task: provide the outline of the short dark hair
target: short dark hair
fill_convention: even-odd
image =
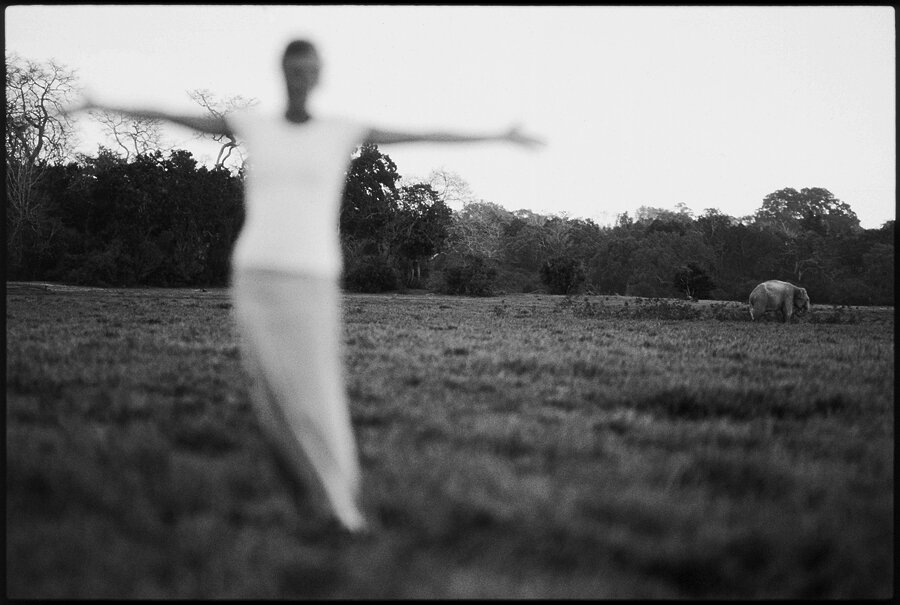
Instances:
[[[290,42],[286,47],[281,61],[284,62],[289,56],[311,54],[316,52],[315,46],[307,40],[299,39]]]

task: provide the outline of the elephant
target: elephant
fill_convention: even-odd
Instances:
[[[756,286],[750,294],[749,300],[751,320],[755,321],[767,311],[781,311],[785,323],[789,323],[795,311],[798,315],[802,315],[809,311],[810,305],[810,300],[805,288],[798,287],[788,282],[777,280],[769,280]]]

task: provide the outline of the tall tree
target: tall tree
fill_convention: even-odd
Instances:
[[[876,243],[864,256],[863,260],[867,268],[864,276],[872,291],[872,303],[882,305],[893,305],[895,292],[894,245],[886,243]]]
[[[537,273],[545,259],[543,244],[543,216],[539,222],[534,214],[526,219],[521,218],[517,215],[523,211],[517,211],[516,216],[505,226],[502,236],[502,246],[503,260],[512,267],[533,273]]]
[[[541,231],[541,246],[545,257],[559,257],[568,255],[571,239],[572,222],[564,216],[551,216],[543,225]]]
[[[765,196],[763,203],[754,216],[755,221],[761,226],[772,229],[793,237],[805,231],[809,231],[824,235],[844,235],[858,231],[860,227],[858,218],[849,205],[838,199],[828,189],[817,188],[804,188],[798,191],[792,188],[781,189]]]
[[[662,208],[647,206],[640,206],[636,212],[636,222],[651,223],[656,220],[666,222],[676,222],[684,224],[690,223],[692,219],[692,211],[683,203],[677,203],[675,211]]]
[[[340,227],[342,243],[350,258],[359,254],[389,256],[392,241],[389,228],[397,211],[398,197],[397,183],[400,178],[396,165],[389,156],[380,152],[376,144],[363,144],[356,151],[347,171],[340,213]]]
[[[59,110],[70,103],[77,93],[77,81],[75,72],[52,60],[42,63],[24,59],[13,53],[6,53],[5,113],[7,262],[10,274],[28,277],[27,259],[42,255],[42,250],[53,238],[56,232],[55,224],[47,219],[45,205],[39,194],[39,184],[49,166],[61,162],[70,155],[72,147],[72,119],[59,114]]]
[[[575,219],[570,221],[569,232],[568,236],[569,244],[568,253],[581,261],[586,262],[595,254],[603,238],[603,232],[599,226],[593,221],[589,219]]]
[[[717,285],[727,291],[734,300],[743,300],[759,282],[770,279],[788,279],[790,275],[782,270],[784,251],[789,241],[789,237],[777,231],[761,228],[757,225],[747,225],[739,222],[726,228],[722,234],[722,245],[719,268],[715,273]],[[715,248],[710,251],[715,255]]]
[[[502,239],[505,228],[514,218],[510,212],[498,204],[483,201],[466,204],[461,211],[455,213],[450,236],[450,246],[454,252],[467,256],[475,256],[494,261],[499,260],[502,252]]]
[[[626,294],[641,296],[666,296],[670,294],[673,286],[673,276],[679,268],[691,262],[699,266],[710,266],[713,252],[707,247],[699,233],[690,230],[684,235],[668,232],[659,231],[647,233],[642,239],[640,248],[631,256],[632,273],[629,279]]]
[[[449,235],[452,212],[430,185],[425,183],[403,186],[399,191],[398,210],[394,220],[393,229],[396,250],[404,269],[406,285],[412,287],[422,286],[422,262],[440,252]]]
[[[643,238],[639,229],[628,220],[627,213],[620,216],[619,225],[608,231],[598,245],[596,253],[588,265],[588,284],[598,292],[608,294],[625,294],[635,268],[633,260],[643,243]]]
[[[429,184],[443,202],[452,209],[460,209],[469,203],[476,201],[469,184],[458,174],[440,167],[431,171],[425,181],[428,185]]]
[[[737,219],[725,214],[714,208],[707,208],[695,221],[696,226],[699,230],[706,244],[712,252],[714,257],[711,269],[714,277],[719,278],[724,268],[725,247],[729,229],[739,223]]]

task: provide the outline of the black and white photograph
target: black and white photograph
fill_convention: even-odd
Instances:
[[[892,5],[540,5],[22,4],[5,6],[6,598],[11,599],[405,600],[510,599],[696,600],[893,599],[894,590],[894,259],[896,200],[896,13]]]

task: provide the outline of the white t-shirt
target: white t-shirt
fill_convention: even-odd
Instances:
[[[248,169],[245,187],[245,221],[232,255],[232,266],[236,269],[258,268],[280,270],[332,278],[340,275],[342,264],[339,233],[339,214],[347,167],[353,150],[362,143],[369,129],[361,124],[337,118],[313,119],[295,125],[279,115],[265,115],[253,111],[228,116],[228,122],[239,138],[247,143]]]

